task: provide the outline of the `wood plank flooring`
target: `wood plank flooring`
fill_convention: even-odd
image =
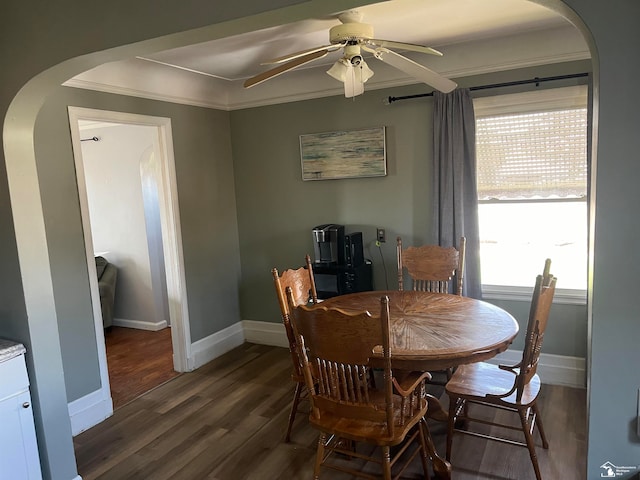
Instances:
[[[112,417],[74,438],[79,473],[84,480],[131,479],[174,480],[311,479],[318,432],[308,426],[305,415],[298,415],[289,445],[283,441],[294,386],[290,379],[290,357],[287,349],[246,343],[193,372],[183,374],[119,408]],[[581,480],[586,478],[586,395],[584,390],[544,385],[540,406],[550,445],[550,450],[537,449],[544,480]],[[529,480],[535,478],[526,449],[459,435],[454,438],[453,479]],[[445,425],[429,422],[438,451],[445,455]],[[422,478],[420,463],[417,459],[415,467],[406,473],[406,478]],[[352,478],[347,475],[326,473],[321,477],[339,480]]]
[[[179,375],[173,368],[173,364],[171,340],[171,328],[166,328],[159,331],[150,331],[119,327],[114,327],[105,332],[105,338],[110,386],[114,409],[118,408],[146,392]]]

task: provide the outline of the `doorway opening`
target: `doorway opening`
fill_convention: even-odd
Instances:
[[[83,226],[99,357],[103,398],[110,397],[116,408],[149,389],[188,369],[190,344],[180,229],[170,119],[73,107],[69,107],[69,113]],[[110,310],[103,305],[110,300],[102,295],[99,275],[105,263],[116,267],[117,295],[111,299]],[[152,374],[144,369],[157,369]],[[114,384],[111,389],[110,375]]]

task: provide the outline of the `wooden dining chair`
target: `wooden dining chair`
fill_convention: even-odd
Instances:
[[[305,261],[305,266],[297,269],[287,269],[280,276],[276,268],[271,269],[282,318],[288,340],[293,366],[292,379],[295,383],[294,395],[287,428],[285,435],[285,442],[289,442],[292,428],[301,400],[305,398],[307,394],[295,337],[290,321],[289,307],[285,292],[286,287],[290,287],[295,305],[311,303],[318,303],[317,295],[310,256],[306,254]]]
[[[404,270],[406,270],[412,282],[411,288],[415,290],[433,292],[463,294],[463,289],[466,237],[460,237],[458,248],[452,247],[447,248],[436,245],[427,245],[403,248],[401,237],[397,236],[397,245],[398,290],[404,290]]]
[[[460,239],[458,249],[454,247],[443,247],[436,245],[425,245],[417,247],[410,247],[403,249],[401,237],[397,236],[398,290],[404,290],[404,269],[408,273],[412,283],[411,288],[414,290],[441,293],[453,293],[462,296],[463,290],[466,239],[463,235]],[[431,372],[432,376],[428,383],[444,386],[453,374],[453,369],[449,368],[444,370]]]
[[[428,406],[425,394],[425,383],[428,373],[416,373],[405,376],[401,383],[394,377],[391,368],[390,333],[388,297],[381,297],[380,316],[372,316],[369,312],[351,313],[338,309],[327,308],[320,305],[311,307],[296,306],[291,291],[287,289],[292,321],[298,340],[307,388],[311,393],[310,425],[320,431],[313,477],[318,480],[322,468],[337,470],[359,477],[374,478],[360,470],[355,464],[345,458],[376,462],[382,467],[383,479],[392,479],[392,467],[398,470],[393,478],[398,478],[414,458],[419,455],[422,463],[424,478],[429,478],[427,459],[434,461],[434,469],[440,478],[450,478],[450,469],[447,463],[435,453],[425,418]],[[375,367],[381,369],[383,381],[370,382],[370,372]],[[373,454],[357,449],[359,441],[376,446]],[[408,449],[411,443],[418,444],[414,450]],[[381,449],[381,456],[372,456]],[[335,453],[342,454],[336,459]]]
[[[544,335],[555,290],[556,278],[550,274],[550,260],[546,260],[544,274],[537,277],[531,304],[522,359],[518,364],[512,366],[494,365],[482,362],[460,366],[446,386],[450,404],[449,411],[446,456],[447,460],[451,459],[453,433],[466,434],[528,448],[536,479],[541,480],[541,475],[538,463],[533,434],[534,426],[539,430],[543,448],[547,449],[548,445],[537,404],[537,400],[541,386],[540,378],[536,372]],[[520,419],[520,428],[470,416],[469,404],[475,404],[517,412]],[[508,429],[522,430],[525,442],[474,430],[469,430],[469,425],[472,421]]]

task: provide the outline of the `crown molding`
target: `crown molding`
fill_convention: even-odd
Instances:
[[[242,88],[241,81],[229,82],[153,63],[128,60],[98,67],[67,81],[63,85],[71,87],[219,110],[229,111],[343,95],[343,88],[324,73],[326,65],[292,71],[273,82],[249,89]],[[487,38],[466,43],[460,43],[438,47],[445,53],[444,57],[429,59],[429,67],[449,78],[458,78],[535,66],[589,59],[590,55],[588,47],[579,33],[573,27],[563,26],[500,37]],[[364,92],[416,84],[416,80],[381,62],[375,62],[375,76],[366,83]],[[417,61],[421,60],[421,55],[409,52],[405,56]],[[153,79],[146,88],[145,78]]]
[[[78,78],[73,78],[63,83],[64,86],[120,95],[130,96],[154,100],[193,106],[213,109],[228,110],[227,105],[215,102],[202,98],[193,98],[158,92],[153,92],[146,90],[137,89],[119,85],[109,84],[86,80]]]

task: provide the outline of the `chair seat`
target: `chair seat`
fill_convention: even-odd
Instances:
[[[459,366],[445,387],[447,394],[457,397],[470,398],[477,398],[490,403],[512,405],[527,405],[534,402],[540,391],[540,377],[536,374],[524,388],[521,402],[516,402],[516,391],[506,398],[496,398],[488,395],[501,395],[510,391],[514,385],[515,376],[512,372],[501,369],[496,365],[482,362]]]
[[[364,442],[379,446],[393,446],[402,442],[410,430],[426,415],[427,403],[409,419],[404,415],[405,423],[401,425],[401,404],[402,400],[400,396],[394,394],[393,399],[394,409],[394,433],[392,437],[388,435],[386,423],[354,418],[350,418],[325,412],[320,419],[315,418],[313,414],[309,417],[310,424],[316,428],[327,433],[358,442]],[[374,403],[379,403],[384,410],[384,397],[383,392],[375,392],[380,394],[379,402],[374,400]]]

